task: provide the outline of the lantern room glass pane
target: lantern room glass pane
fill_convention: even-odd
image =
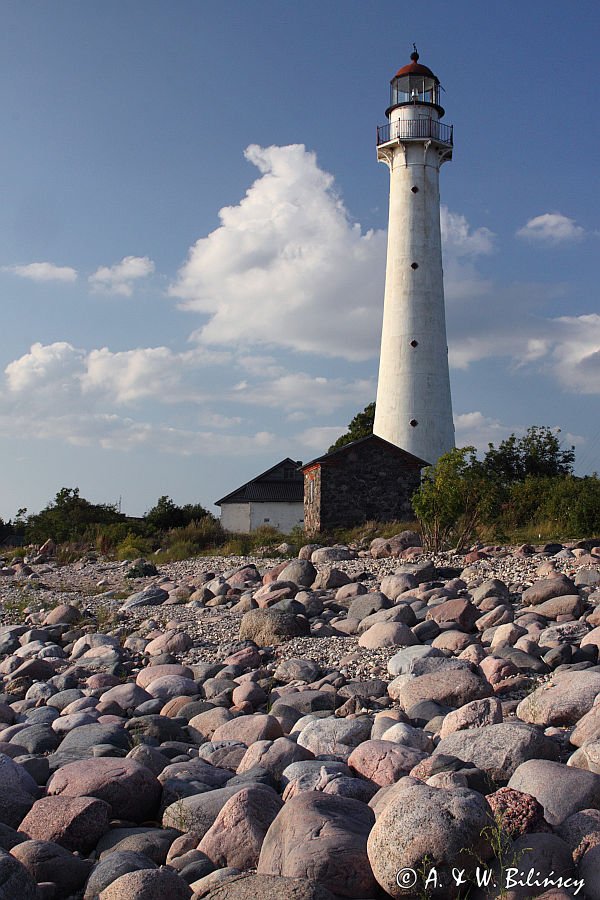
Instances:
[[[439,86],[433,78],[420,75],[406,75],[395,79],[391,82],[391,106],[404,103],[415,102],[421,102],[435,104],[439,104]]]

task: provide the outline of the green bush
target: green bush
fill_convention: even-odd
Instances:
[[[198,552],[208,547],[218,546],[224,542],[226,535],[222,528],[220,521],[210,514],[207,514],[201,518],[192,521],[183,527],[171,529],[164,535],[163,546],[168,547],[184,542],[191,543]]]
[[[412,503],[422,531],[425,547],[433,553],[450,547],[464,548],[473,540],[479,526],[492,519],[498,506],[498,487],[496,482],[485,475],[482,463],[477,460],[474,446],[460,449],[456,448],[441,456],[436,465],[425,469],[421,485],[412,498]]]
[[[133,558],[144,557],[152,554],[155,548],[151,540],[135,533],[130,531],[124,540],[119,543],[116,548],[116,556],[118,560],[135,559]]]

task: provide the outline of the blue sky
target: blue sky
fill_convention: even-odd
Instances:
[[[5,119],[0,151],[2,198],[0,205],[0,445],[3,463],[0,515],[9,519],[21,505],[37,512],[65,485],[96,502],[119,502],[126,513],[141,514],[162,494],[207,505],[285,456],[306,460],[321,453],[375,394],[385,255],[388,173],[375,159],[375,126],[384,122],[391,76],[407,61],[414,42],[445,88],[446,121],[455,125],[455,159],[441,171],[442,217],[452,389],[458,443],[485,446],[533,423],[560,427],[566,444],[575,442],[580,473],[600,469],[600,306],[598,296],[598,8],[592,1],[479,4],[465,0],[410,5],[378,0],[205,2],[142,0],[90,2],[2,2],[0,105]]]

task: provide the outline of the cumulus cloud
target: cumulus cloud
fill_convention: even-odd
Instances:
[[[327,415],[349,403],[361,407],[375,395],[376,387],[374,380],[367,379],[348,381],[341,378],[332,379],[322,376],[313,376],[303,372],[295,372],[284,374],[270,380],[260,381],[251,385],[244,381],[236,386],[237,398],[255,405],[272,407],[289,411],[308,410],[317,415]]]
[[[200,453],[211,456],[260,454],[272,447],[275,453],[285,442],[264,428],[253,428],[240,432],[241,417],[212,409],[213,392],[198,390],[198,379],[208,359],[212,363],[225,361],[227,354],[205,354],[196,350],[177,354],[164,347],[146,348],[113,354],[106,348],[86,352],[66,342],[47,344],[35,343],[26,354],[8,364],[4,372],[4,385],[0,385],[0,433],[40,439],[56,439],[77,446],[98,446],[108,449],[130,450],[148,444],[158,451],[186,456]],[[139,406],[151,396],[154,421],[115,412],[120,404]],[[193,400],[198,407],[192,426],[189,410],[183,420],[179,413],[170,417],[171,421],[160,421],[161,413],[177,403],[188,403]]]
[[[76,269],[66,266],[58,266],[50,262],[37,262],[24,265],[3,266],[2,271],[10,272],[20,277],[36,282],[49,282],[53,281],[66,282],[74,282],[77,278],[77,273]]]
[[[146,398],[153,398],[157,402],[167,402],[198,401],[204,398],[203,392],[191,385],[185,390],[184,385],[185,374],[192,370],[198,370],[201,358],[191,352],[175,353],[166,347],[142,348],[119,352],[111,352],[107,347],[89,352],[86,361],[86,370],[81,379],[84,392],[101,391],[110,394],[118,404],[127,404]]]
[[[352,223],[344,206],[335,191],[332,176],[318,168],[316,157],[302,145],[263,148],[253,145],[247,148],[245,156],[261,173],[238,205],[220,210],[221,226],[191,247],[188,258],[169,290],[182,309],[207,314],[209,319],[194,336],[204,344],[274,345],[354,360],[367,359],[377,351],[381,322],[386,239],[384,231],[362,231],[359,225]]]
[[[205,315],[209,318],[192,336],[202,344],[223,344],[276,346],[356,361],[376,357],[379,349],[385,268],[386,232],[362,230],[359,224],[353,223],[335,189],[333,177],[319,168],[315,155],[301,145],[261,148],[255,145],[247,148],[245,156],[261,172],[238,205],[220,210],[221,226],[194,244],[168,293],[179,300],[180,308]],[[472,267],[476,258],[494,251],[494,235],[487,227],[472,228],[464,216],[441,207],[441,222],[447,295],[452,299],[478,296],[488,288]]]
[[[560,243],[577,241],[584,236],[584,229],[575,222],[575,220],[559,213],[546,213],[531,219],[516,232],[517,237],[541,244],[555,245]]]
[[[78,390],[78,381],[85,357],[85,353],[66,342],[57,342],[47,345],[37,342],[32,345],[28,353],[8,364],[5,371],[8,390],[14,394],[35,391],[37,395],[41,393],[53,395],[71,395]]]
[[[600,394],[600,314],[587,314],[586,315],[558,317],[550,322],[550,330],[545,357],[551,370],[556,374],[563,385],[576,392],[584,394]]]
[[[440,210],[440,218],[442,241],[446,256],[464,257],[468,256],[472,257],[489,254],[493,251],[495,235],[490,229],[483,227],[472,229],[465,216],[451,211],[443,204]]]
[[[153,273],[155,268],[154,262],[148,257],[126,256],[118,263],[110,267],[104,266],[99,267],[88,279],[93,291],[102,291],[128,297],[132,295],[135,282]]]
[[[455,434],[456,447],[474,446],[479,450],[486,450],[489,443],[498,443],[519,429],[503,424],[497,419],[485,415],[479,411],[454,414]]]

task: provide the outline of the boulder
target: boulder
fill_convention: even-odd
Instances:
[[[34,840],[30,840],[19,844],[12,848],[11,853],[28,871],[36,882],[55,882],[59,896],[67,897],[81,888],[89,875],[92,865],[90,861],[81,859],[57,844],[52,842]]]
[[[157,811],[161,790],[160,784],[152,772],[132,759],[117,759],[109,757],[95,757],[64,765],[51,776],[47,786],[47,794],[68,797],[95,797],[109,804],[113,818],[122,818],[136,823],[151,818]]]
[[[259,646],[272,646],[280,644],[294,637],[305,636],[310,634],[309,622],[303,617],[270,609],[254,609],[245,613],[240,623],[239,638],[252,640]]]
[[[260,875],[249,873],[242,873],[229,876],[224,883],[216,885],[203,894],[204,900],[261,900],[261,898],[273,898],[273,900],[335,900],[334,895],[324,887],[311,880],[306,879],[290,878],[271,875]]]
[[[281,799],[273,789],[265,785],[255,784],[241,789],[225,803],[211,826],[198,845],[198,849],[203,853],[219,868],[230,866],[243,870],[256,868],[264,838],[267,832],[283,805]]]
[[[517,708],[517,716],[526,722],[547,726],[559,726],[574,725],[593,707],[595,699],[600,693],[600,671],[568,671],[554,675],[552,679],[539,687],[521,701]]]
[[[185,881],[172,869],[165,867],[158,868],[151,868],[132,871],[119,877],[114,881],[99,894],[99,900],[167,900],[189,900],[192,895],[192,891]]]
[[[40,896],[35,879],[24,865],[4,849],[0,849],[0,900],[14,900],[18,898],[22,900],[40,900]]]
[[[505,722],[473,729],[457,731],[440,741],[434,751],[434,755],[440,754],[459,758],[464,762],[472,763],[480,769],[486,772],[496,783],[506,783],[521,764],[530,759],[545,759],[554,760],[558,758],[558,745],[536,728],[519,723]]]
[[[109,827],[111,808],[105,801],[90,797],[76,797],[51,796],[38,799],[19,826],[19,830],[32,839],[57,843],[69,850],[89,853]]]
[[[573,581],[566,576],[561,574],[556,574],[555,576],[542,579],[536,582],[530,587],[523,591],[521,600],[524,606],[536,606],[546,601],[561,596],[578,594],[577,589]]]
[[[436,868],[440,882],[447,887],[446,897],[454,897],[458,893],[449,886],[455,884],[450,874],[453,867],[464,869],[467,873],[475,868],[477,859],[485,859],[488,850],[482,834],[491,821],[490,809],[483,796],[477,792],[458,787],[451,790],[438,789],[424,784],[406,786],[400,783],[389,788],[368,841],[368,855],[377,883],[393,898],[406,897],[406,889],[398,875],[407,870],[413,870],[417,873]]]
[[[394,680],[389,684],[388,691],[389,695],[393,700],[398,700],[402,708],[406,711],[412,706],[424,700],[431,701],[450,706],[459,707],[469,702],[490,696],[493,692],[488,682],[467,668],[442,667],[435,671],[404,680],[396,688]]]
[[[99,894],[114,881],[122,875],[142,869],[153,869],[156,864],[144,854],[128,851],[115,851],[104,858],[97,863],[91,873],[86,884],[83,900],[98,900]]]
[[[312,879],[340,897],[359,898],[371,896],[375,885],[366,851],[367,839],[374,822],[374,814],[367,805],[359,801],[317,792],[306,792],[288,800],[271,825],[264,840],[257,869],[258,875],[276,875],[293,878]]]
[[[415,748],[381,739],[383,740],[367,740],[358,745],[349,756],[347,762],[348,766],[363,778],[367,779],[380,787],[396,783],[402,777],[406,775],[423,759],[427,757],[427,753]]]
[[[315,720],[307,724],[299,733],[296,744],[307,749],[315,756],[325,755],[335,757],[343,761],[347,760],[354,748],[369,738],[372,722],[367,716],[361,716],[353,719],[330,716],[329,717]]]
[[[508,786],[535,797],[544,808],[544,815],[547,822],[553,826],[559,825],[572,815],[586,809],[600,809],[600,776],[587,771],[566,766],[558,762],[541,759],[530,759],[519,766],[511,777]]]

